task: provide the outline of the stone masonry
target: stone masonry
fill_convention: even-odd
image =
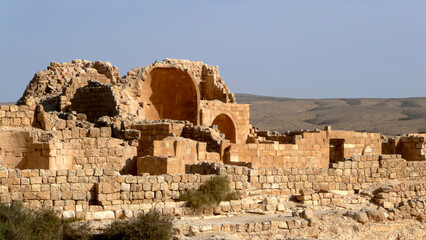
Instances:
[[[195,189],[215,175],[226,175],[231,183],[231,188],[243,194],[241,199],[223,203],[205,214],[225,215],[231,213],[239,214],[254,210],[281,212],[289,211],[286,205],[292,199],[308,206],[342,206],[346,204],[371,202],[392,212],[393,216],[402,216],[425,220],[426,135],[413,133],[388,139],[377,133],[332,130],[329,125],[322,130],[288,132],[283,134],[257,130],[249,124],[249,105],[238,103],[219,74],[218,68],[195,61],[167,59],[141,68],[132,69],[124,76],[120,77],[118,69],[107,62],[74,60],[70,63],[52,63],[44,70],[35,75],[16,105],[0,105],[0,202],[22,201],[31,208],[50,207],[61,212],[64,218],[75,217],[87,220],[119,219],[134,216],[155,207],[163,213],[178,216],[190,215],[194,212],[176,199],[187,189]],[[295,225],[301,229],[309,225],[310,219],[298,222],[268,223],[288,230]],[[341,192],[352,193],[349,201]],[[226,230],[229,226],[210,227]],[[374,193],[366,193],[369,188],[375,188]],[[387,186],[376,187],[379,182]],[[249,225],[240,228],[250,229]]]

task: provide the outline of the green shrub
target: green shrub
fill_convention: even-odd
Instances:
[[[165,240],[170,239],[174,236],[175,230],[172,221],[172,217],[166,216],[162,216],[160,212],[156,210],[151,209],[148,213],[139,215],[136,219],[124,221],[120,220],[115,221],[105,229],[103,234],[96,239],[122,240],[149,240],[147,239],[156,240]]]
[[[9,205],[4,204],[0,204],[0,239],[30,239],[26,236],[30,236],[32,230],[28,227],[32,224],[33,220],[33,216],[28,210],[23,208],[21,203],[15,202]]]
[[[148,213],[140,215],[136,219],[125,221],[115,221],[105,229],[103,234],[96,235],[92,234],[89,225],[85,223],[75,223],[75,219],[67,220],[60,219],[54,211],[49,209],[44,209],[32,211],[26,208],[19,202],[13,202],[9,204],[0,204],[0,240],[78,240],[119,239],[132,240],[141,239],[164,240],[171,239],[174,235],[174,229],[171,217],[163,216],[156,210],[150,210]]]
[[[210,209],[215,206],[216,206],[222,201],[226,201],[239,199],[240,195],[238,192],[230,191],[229,182],[228,178],[225,176],[215,176],[204,184],[200,186],[200,190],[188,190],[183,193],[179,198],[180,201],[186,201],[188,206],[199,212],[205,209]]]
[[[26,208],[19,202],[13,202],[9,204],[0,203],[0,240],[45,240],[43,239],[60,240],[64,239],[67,240],[80,239],[87,240],[91,238],[89,229],[86,225],[77,229],[72,226],[70,221],[61,220],[52,209],[44,209],[33,211]]]
[[[33,212],[33,221],[31,227],[32,232],[35,239],[62,239],[62,235],[64,223],[55,213],[52,209],[41,209]]]
[[[71,219],[69,220],[65,220],[65,223],[63,229],[63,239],[66,240],[88,240],[92,239],[97,240],[95,239],[90,227],[87,223],[76,222],[75,223],[76,219]]]

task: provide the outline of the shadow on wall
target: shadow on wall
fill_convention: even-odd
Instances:
[[[91,85],[81,88],[77,89],[76,93],[71,101],[71,110],[79,113],[83,113],[87,116],[87,120],[91,122],[95,122],[100,117],[104,116],[108,116],[112,117],[118,114],[117,109],[117,104],[113,94],[112,90],[109,86],[103,85],[99,84],[91,88]]]
[[[234,123],[230,117],[225,114],[219,114],[214,120],[212,124],[213,125],[217,125],[220,132],[224,134],[225,134],[225,139],[227,139],[231,141],[231,143],[236,143],[236,131]]]
[[[148,120],[170,119],[177,120],[188,120],[194,124],[198,124],[199,102],[199,94],[198,87],[188,73],[174,68],[155,68],[149,74],[142,87],[142,100],[145,104],[145,115]]]
[[[39,142],[34,142],[34,141],[29,132],[0,132],[0,164],[5,166],[9,168],[30,169],[49,169],[49,160],[50,152],[48,148],[49,143]]]
[[[126,159],[125,161],[125,165],[120,171],[119,170],[120,174],[125,175],[127,174],[136,176],[137,174],[137,156],[134,156],[136,157]]]
[[[329,149],[330,163],[337,163],[344,160],[344,146],[345,140],[343,139],[330,139],[329,142],[330,147]]]

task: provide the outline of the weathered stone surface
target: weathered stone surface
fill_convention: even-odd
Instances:
[[[366,212],[360,211],[349,211],[345,213],[345,217],[346,216],[353,218],[356,221],[360,223],[364,224],[369,221],[369,218]]]
[[[185,190],[196,189],[216,175],[224,175],[230,181],[230,191],[237,191],[241,199],[221,202],[217,207],[201,211],[206,215],[229,216],[247,214],[266,217],[259,221],[217,224],[194,225],[192,232],[202,233],[218,230],[248,234],[259,232],[282,231],[283,236],[305,232],[316,239],[324,229],[339,235],[340,223],[326,228],[318,223],[329,216],[314,217],[318,208],[354,225],[353,229],[365,227],[366,222],[396,221],[400,219],[424,221],[426,191],[425,180],[425,133],[384,139],[380,134],[350,131],[320,130],[309,131],[305,130],[283,133],[264,131],[251,127],[249,120],[249,105],[237,104],[220,76],[217,68],[200,62],[167,59],[143,68],[132,69],[125,77],[120,77],[118,70],[109,63],[78,60],[68,63],[52,63],[47,70],[37,73],[27,88],[18,105],[0,105],[0,164],[6,167],[0,167],[0,201],[6,203],[16,200],[31,208],[51,207],[60,212],[63,218],[81,218],[89,221],[131,218],[155,208],[165,215],[181,216],[194,214],[194,210],[177,200]],[[359,224],[341,215],[337,209],[351,209],[345,215],[364,225]],[[377,210],[372,208],[378,206],[385,207]],[[273,214],[280,215],[268,219]]]
[[[366,211],[367,214],[369,219],[376,222],[383,222],[387,219],[387,215],[386,211],[382,208],[378,208],[380,209],[370,209]]]
[[[315,217],[313,212],[312,209],[308,208],[304,210],[303,210],[300,216],[303,218],[308,220],[309,219],[314,219]]]

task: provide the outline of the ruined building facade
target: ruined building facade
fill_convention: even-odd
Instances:
[[[180,151],[192,151],[184,157],[187,163],[193,163],[208,158],[213,161],[221,161],[221,149],[231,144],[244,144],[250,131],[248,105],[236,104],[235,99],[219,75],[218,68],[198,62],[168,59],[142,68],[131,69],[126,76],[120,78],[118,69],[107,62],[91,62],[83,60],[75,60],[71,63],[51,63],[46,70],[37,73],[27,87],[17,106],[2,106],[2,117],[1,126],[19,127],[19,134],[13,129],[1,133],[18,139],[15,143],[5,143],[1,157],[3,165],[13,168],[48,169],[86,169],[104,167],[111,167],[117,170],[127,167],[130,171],[135,170],[137,157],[155,156],[159,149],[154,142],[168,138],[164,142],[176,145],[170,157],[176,156],[180,158]],[[112,148],[118,148],[117,152],[110,152]],[[214,124],[216,128],[208,128]]]
[[[299,190],[308,189],[317,191],[326,189],[359,190],[375,181],[386,179],[425,179],[426,134],[410,134],[385,140],[381,134],[349,131],[336,131],[327,126],[322,130],[292,132],[281,134],[258,130],[249,124],[249,105],[238,103],[220,76],[218,68],[197,61],[166,59],[147,66],[130,70],[125,76],[120,76],[118,69],[107,62],[74,60],[70,63],[51,63],[46,70],[37,72],[16,105],[0,105],[0,165],[5,166],[0,172],[0,196],[2,201],[23,200],[37,206],[46,205],[88,220],[93,219],[93,212],[104,211],[123,210],[157,201],[164,202],[175,199],[185,188],[195,188],[206,179],[192,173],[211,174],[223,173],[233,175],[232,188],[249,192],[259,190],[268,195],[298,194]],[[220,163],[228,164],[226,169],[213,167]],[[123,212],[113,212],[112,217],[119,218]]]
[[[221,162],[254,167],[304,168],[309,167],[327,167],[352,156],[387,153],[401,154],[408,160],[425,160],[423,136],[410,136],[384,143],[379,133],[365,133],[349,131],[333,131],[329,128],[323,131],[295,132],[281,135],[258,131],[249,124],[249,105],[238,104],[219,74],[218,68],[199,62],[184,60],[166,59],[144,67],[132,69],[125,76],[120,77],[118,69],[107,62],[91,62],[83,60],[74,60],[70,63],[51,63],[46,70],[36,73],[17,105],[1,106],[0,113],[3,139],[10,139],[0,144],[0,163],[10,168],[33,169],[79,169],[110,168],[131,173],[185,173],[185,166],[199,162]]]

